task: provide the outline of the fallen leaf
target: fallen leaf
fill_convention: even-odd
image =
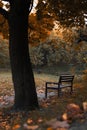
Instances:
[[[47,122],[47,126],[48,125],[52,126],[53,129],[60,128],[69,128],[69,123],[68,125],[67,121],[59,121],[55,119],[50,120],[52,121]]]
[[[32,119],[28,119],[27,122],[29,124],[33,123],[33,120]]]
[[[52,127],[48,127],[47,130],[53,130],[53,128]]]
[[[64,113],[62,116],[62,119],[66,121],[68,119],[67,114],[68,113]]]
[[[55,130],[69,130],[66,128],[58,128]]]
[[[53,125],[52,123],[52,127],[55,129],[59,127],[60,128],[69,128],[69,124],[65,121],[56,121]]]
[[[43,121],[40,117],[38,120],[39,124],[40,123]]]
[[[17,125],[13,126],[13,130],[16,130],[20,128],[21,127],[18,123]]]
[[[24,129],[31,130],[35,130],[40,126],[36,125],[29,125],[25,123],[23,126],[24,126]]]
[[[86,113],[87,109],[87,102],[83,102],[83,109]]]

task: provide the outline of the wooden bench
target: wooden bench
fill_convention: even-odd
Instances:
[[[46,82],[45,87],[45,98],[47,98],[48,89],[51,89],[59,91],[58,92],[58,98],[60,96],[61,92],[61,90],[64,88],[68,88],[66,87],[70,88],[70,92],[72,95],[73,89],[73,83],[74,75],[64,74],[65,75],[60,75],[59,80],[58,82]]]

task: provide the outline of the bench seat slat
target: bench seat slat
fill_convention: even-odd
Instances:
[[[71,87],[71,85],[67,85],[69,84],[65,85],[59,85],[60,88]],[[48,89],[58,89],[58,86],[48,86]]]

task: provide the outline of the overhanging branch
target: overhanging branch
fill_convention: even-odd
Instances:
[[[10,2],[12,0],[0,0],[1,1]]]
[[[0,14],[3,15],[7,20],[8,18],[8,12],[2,8],[0,6]]]

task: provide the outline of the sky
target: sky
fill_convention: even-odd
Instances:
[[[33,8],[31,12],[35,12],[35,8],[38,2],[38,0],[34,0],[33,4]],[[3,2],[5,6],[8,2]],[[5,8],[7,7],[3,6],[4,9],[7,9]]]
[[[35,10],[35,8],[38,2],[38,0],[34,0],[32,12],[31,10],[31,13],[37,12]]]

